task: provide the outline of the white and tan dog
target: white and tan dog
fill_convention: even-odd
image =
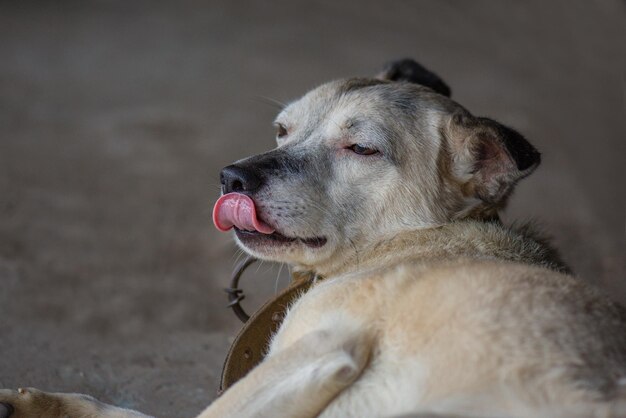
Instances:
[[[498,221],[497,210],[503,207],[516,182],[531,173],[539,163],[540,155],[520,134],[490,119],[475,117],[449,98],[449,89],[438,77],[409,59],[391,64],[377,79],[352,79],[326,83],[285,108],[276,119],[278,148],[240,161],[222,170],[223,195],[215,206],[214,219],[219,229],[234,228],[237,241],[246,252],[263,259],[290,263],[296,269],[313,270],[323,278],[290,308],[263,362],[208,407],[199,417],[372,417],[405,415],[418,416],[527,417],[626,417],[626,310],[569,274],[552,249],[527,229],[509,229]],[[109,406],[80,395],[49,394],[28,389],[22,393],[0,390],[0,418],[13,410],[12,418],[51,417],[129,417],[141,414]]]

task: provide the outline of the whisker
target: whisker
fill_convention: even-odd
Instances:
[[[278,288],[280,277],[280,275],[285,264],[283,263],[281,263],[279,268],[277,276],[275,282],[274,290],[274,294],[277,294],[278,292]]]
[[[254,96],[254,100],[255,99],[260,102],[270,105],[280,110],[283,110],[286,106],[287,105],[275,99],[264,96]]]
[[[243,255],[244,257],[245,253],[242,249],[238,249],[236,253],[236,258],[234,264],[233,262],[233,267],[237,267],[236,266],[240,261]]]

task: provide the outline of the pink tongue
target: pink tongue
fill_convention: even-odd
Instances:
[[[218,230],[224,232],[229,230],[234,226],[242,230],[253,231],[257,231],[264,234],[270,234],[275,231],[268,225],[257,219],[255,206],[253,200],[247,196],[239,193],[230,193],[220,197],[215,204],[213,211],[213,221]]]

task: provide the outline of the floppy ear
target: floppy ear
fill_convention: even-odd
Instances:
[[[491,204],[503,204],[512,191],[516,183],[533,172],[540,162],[540,153],[520,134],[514,130],[488,118],[475,117],[464,111],[453,114],[447,133],[452,160],[452,165],[457,178],[466,180],[465,191],[467,195],[471,195]]]
[[[413,60],[408,58],[391,62],[385,65],[383,70],[375,77],[379,79],[394,81],[404,81],[419,84],[428,87],[437,92],[445,96],[450,97],[451,91],[449,87],[441,78]]]

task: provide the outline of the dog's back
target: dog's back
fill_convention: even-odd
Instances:
[[[574,277],[555,271],[560,265],[542,257],[550,253],[534,240],[494,224],[485,227],[473,222],[459,222],[442,230],[419,234],[407,234],[390,241],[386,247],[364,254],[368,260],[361,269],[319,284],[293,307],[286,325],[275,338],[271,351],[278,351],[317,329],[333,328],[337,332],[369,334],[375,342],[370,362],[359,379],[340,394],[324,411],[323,416],[338,417],[349,413],[353,416],[377,416],[426,411],[464,416],[603,416],[616,408],[621,392],[620,377],[626,376],[626,311]],[[459,242],[452,246],[445,245],[451,236],[466,237],[471,242]],[[427,250],[418,244],[426,240],[431,244]]]

